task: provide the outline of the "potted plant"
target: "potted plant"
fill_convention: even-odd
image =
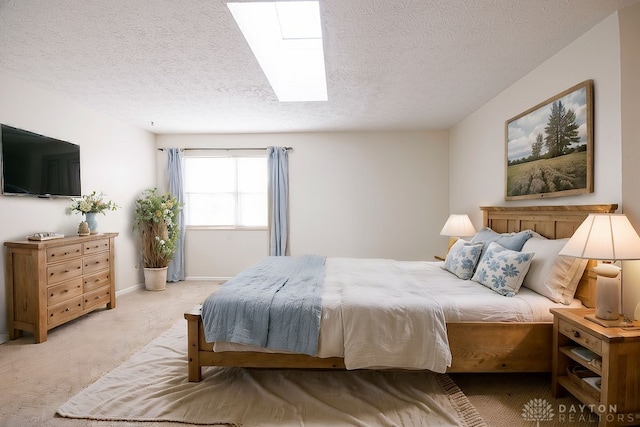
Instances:
[[[178,213],[181,206],[175,197],[168,193],[160,194],[155,188],[145,190],[140,197],[136,200],[133,226],[140,236],[142,260],[145,278],[145,286],[147,290],[164,290],[166,285],[167,267],[176,252],[176,243],[180,233],[178,221]]]
[[[104,215],[106,211],[110,210],[114,211],[120,207],[110,200],[105,200],[105,194],[94,191],[88,195],[84,195],[80,198],[72,199],[70,207],[68,209],[70,213],[79,213],[85,215],[85,220],[89,227],[90,234],[97,234],[97,226],[96,214],[101,213]]]

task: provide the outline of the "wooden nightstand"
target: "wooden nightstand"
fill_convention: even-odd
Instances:
[[[554,397],[560,397],[566,390],[590,408],[600,419],[599,426],[624,426],[640,424],[640,329],[606,328],[584,318],[585,315],[594,313],[593,309],[578,309],[562,308],[550,310],[554,317],[552,368],[552,390]],[[601,377],[601,386],[599,390],[590,386],[580,377]],[[586,359],[575,352],[576,348],[589,349],[592,353],[586,355]]]

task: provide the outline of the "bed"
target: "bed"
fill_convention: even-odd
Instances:
[[[534,321],[494,321],[489,317],[482,320],[465,320],[465,316],[451,317],[446,322],[446,335],[451,356],[447,372],[546,372],[551,370],[552,320],[544,317]],[[184,313],[187,321],[188,371],[189,381],[201,381],[203,366],[226,366],[254,368],[325,369],[348,369],[344,357],[318,357],[302,354],[258,350],[249,352],[246,348],[229,346],[214,350],[214,343],[206,340],[201,314],[202,304]],[[597,205],[502,207],[481,207],[483,214],[483,225],[498,233],[517,233],[529,229],[548,239],[569,238],[589,213],[600,213],[615,212],[617,205],[612,204]],[[580,278],[573,303],[594,307],[595,276],[589,267],[596,262],[590,261]]]

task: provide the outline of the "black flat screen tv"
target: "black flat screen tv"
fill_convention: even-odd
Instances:
[[[18,128],[0,124],[0,137],[2,168],[2,194],[7,195],[16,195],[46,197],[79,197],[81,193],[80,156],[80,146],[75,144],[48,137]]]

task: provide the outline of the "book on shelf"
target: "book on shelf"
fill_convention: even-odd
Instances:
[[[586,348],[582,347],[575,347],[571,349],[571,352],[583,360],[587,362],[589,362],[593,360],[598,357],[598,355],[592,351]]]

